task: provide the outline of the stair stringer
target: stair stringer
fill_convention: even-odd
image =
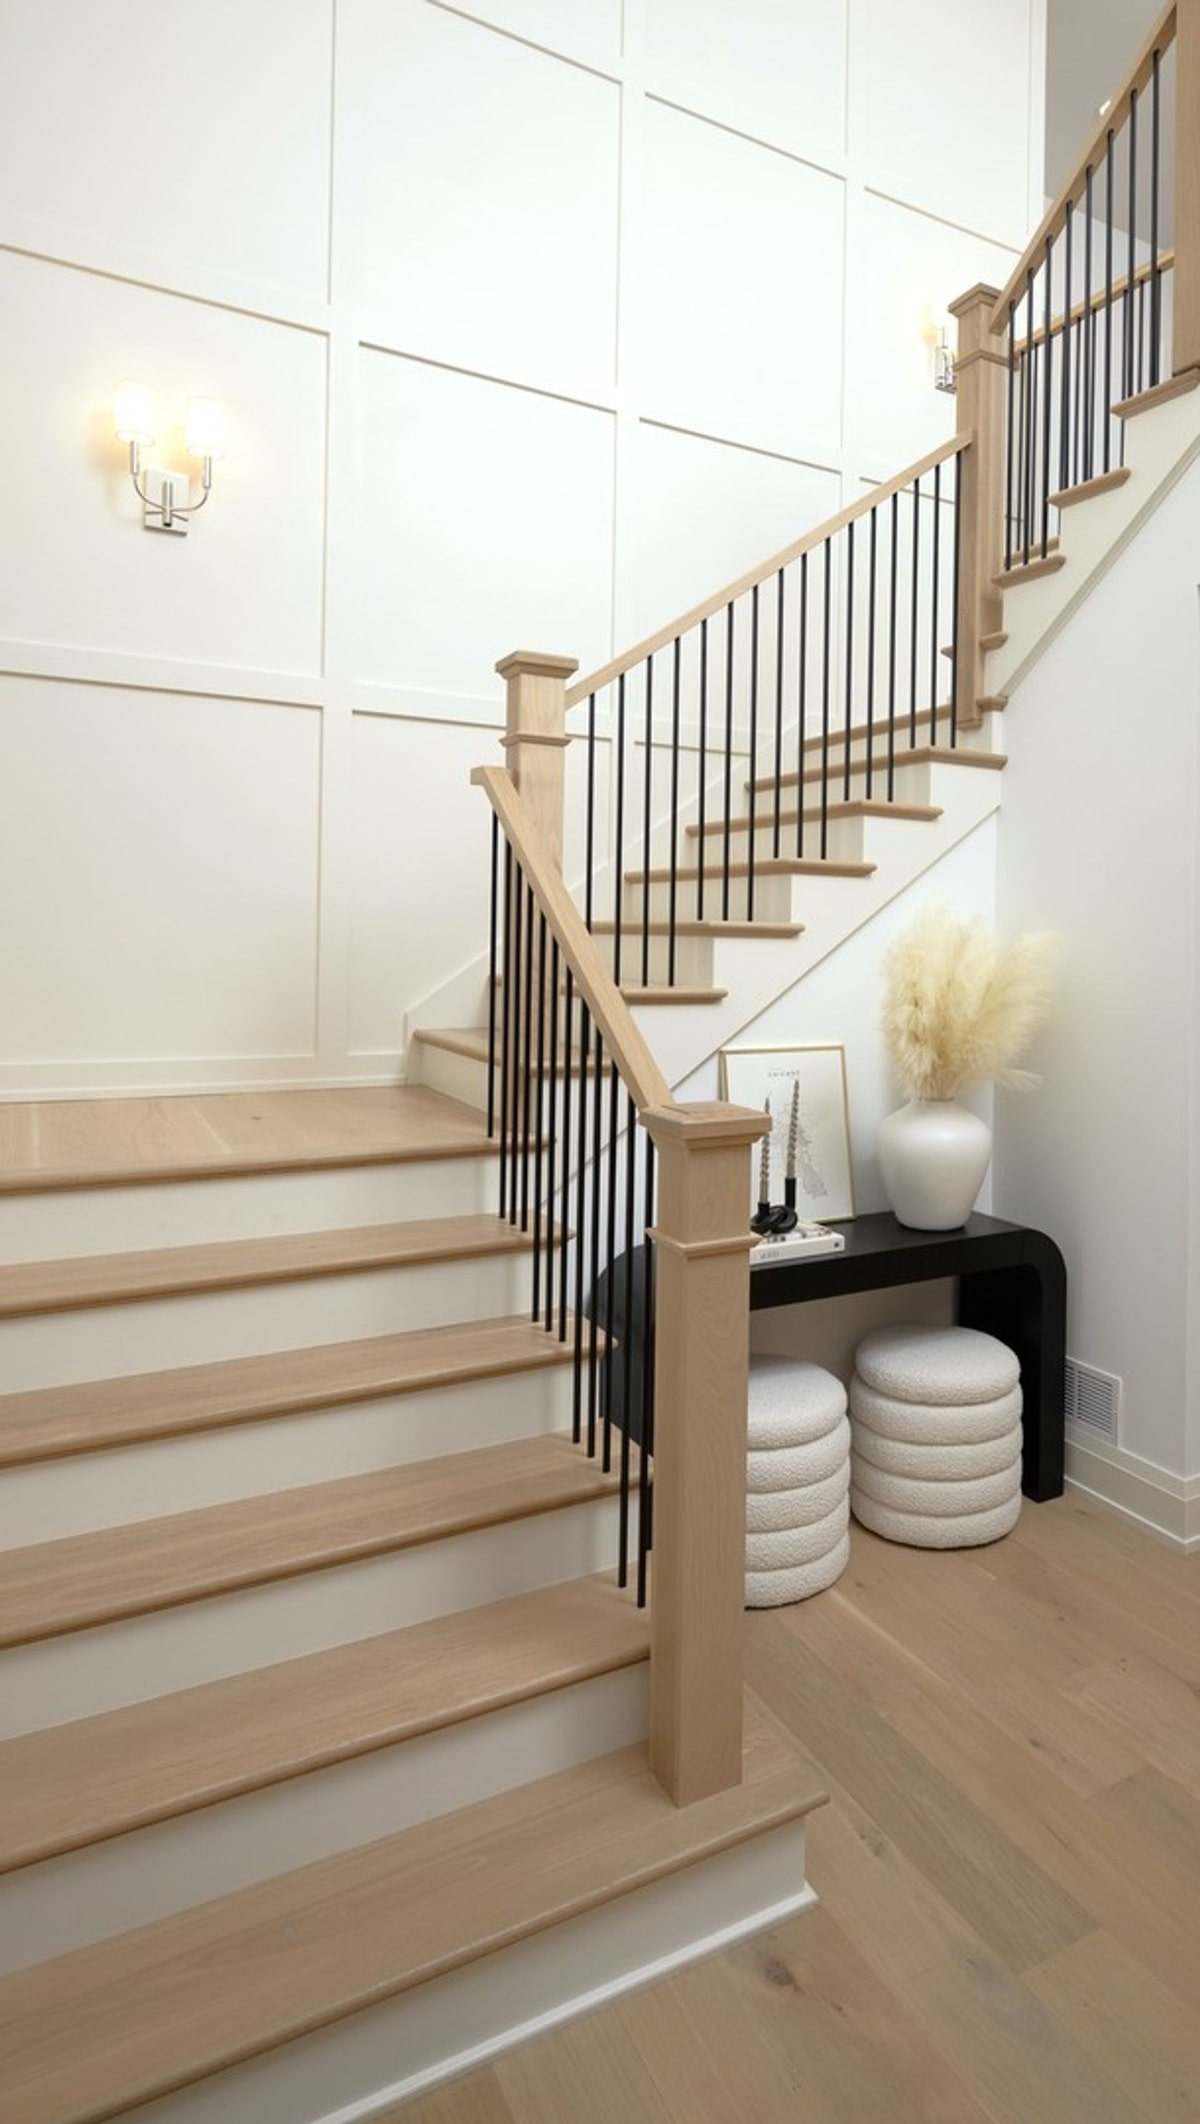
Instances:
[[[1057,572],[1026,583],[1016,580],[1004,593],[1004,645],[988,654],[985,667],[987,694],[1011,694],[1086,598],[1090,596],[1159,505],[1200,454],[1200,390],[1194,390],[1148,408],[1126,421],[1125,463],[1131,476],[1123,486],[1090,497],[1062,511],[1058,545],[1066,564]],[[1040,549],[1035,543],[1030,558],[1036,558]]]

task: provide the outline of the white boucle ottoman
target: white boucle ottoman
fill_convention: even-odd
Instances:
[[[871,1331],[858,1346],[849,1399],[853,1446],[849,1508],[860,1523],[885,1538],[915,1546],[944,1549],[987,1544],[1009,1532],[1019,1516],[1021,1499],[1022,1402],[1017,1357],[1004,1343],[973,1329],[903,1325]]]
[[[818,1366],[792,1358],[762,1357],[751,1361],[749,1395],[745,1604],[751,1608],[769,1607],[798,1601],[831,1585],[844,1569],[849,1557],[850,1426],[846,1416],[847,1394],[842,1382]]]

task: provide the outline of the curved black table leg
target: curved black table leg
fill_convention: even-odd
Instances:
[[[959,1323],[993,1334],[1016,1352],[1020,1361],[1024,1407],[1023,1492],[1038,1502],[1063,1494],[1066,1271],[1061,1251],[1045,1234],[1024,1228],[1021,1233],[1021,1262],[1011,1266],[960,1270],[958,1309]]]

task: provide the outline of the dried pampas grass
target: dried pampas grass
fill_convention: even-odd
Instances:
[[[1014,1066],[1047,1012],[1058,954],[1058,939],[1050,933],[1027,934],[1001,949],[981,920],[957,921],[943,906],[927,907],[912,927],[893,944],[885,961],[884,1038],[890,1059],[907,1099],[950,1100],[969,1084],[991,1080],[1021,1089],[1038,1080]]]

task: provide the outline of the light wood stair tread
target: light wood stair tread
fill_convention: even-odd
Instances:
[[[803,814],[805,822],[819,824],[823,816],[831,821],[861,817],[899,819],[912,822],[931,822],[942,816],[941,807],[889,802],[883,799],[869,799],[831,800],[823,810],[820,806],[807,807]],[[723,818],[705,822],[704,837],[724,837],[728,824]],[[751,821],[734,819],[728,822],[729,833],[748,831]],[[765,814],[754,822],[758,831],[769,830],[773,822],[772,814]],[[699,838],[699,825],[691,824],[686,828],[689,838]],[[798,822],[793,812],[792,823]]]
[[[999,771],[1007,764],[1007,755],[974,749],[965,746],[925,745],[895,751],[892,756],[896,770],[908,765],[940,764],[957,765]],[[882,750],[872,752],[870,757],[873,781],[888,773],[889,754],[885,743]],[[865,755],[860,759],[851,759],[851,778],[866,778],[867,760]],[[773,824],[773,807],[763,805],[759,808],[757,822],[760,826]],[[794,770],[779,777],[778,786],[782,788],[796,788],[799,774]],[[820,781],[823,769],[809,769],[804,776],[806,784]],[[844,762],[840,759],[829,771],[832,779],[841,779],[844,774]],[[1005,704],[1001,697],[993,697],[980,706],[1000,707]],[[765,789],[773,792],[776,783],[751,785],[756,793]],[[894,812],[895,806],[885,805],[887,812]]]
[[[872,875],[877,867],[874,863],[814,857],[802,858],[763,857],[754,862],[753,871],[755,878],[776,875],[809,875],[860,877]],[[625,872],[625,882],[632,884],[670,882],[673,876],[677,882],[695,881],[701,874],[699,868],[680,865],[674,871],[666,867]],[[747,861],[739,860],[728,863],[728,874],[731,878],[749,876],[751,867]],[[725,866],[719,862],[704,866],[703,874],[706,879],[721,881],[725,874]]]
[[[522,1315],[405,1331],[389,1336],[288,1350],[182,1368],[41,1389],[0,1397],[0,1468],[400,1394],[491,1376],[506,1376],[569,1363],[572,1350]]]
[[[906,711],[888,718],[881,713],[873,718],[853,723],[848,731],[851,745],[872,735],[886,747],[889,729],[906,739],[912,728],[928,728],[934,721],[939,728],[948,728],[951,715],[950,703],[941,703],[935,711],[929,708],[918,711],[915,719]],[[831,754],[842,755],[847,735],[846,727],[840,726],[830,731],[828,741]],[[770,774],[756,778],[745,786],[761,790],[772,790],[777,776]],[[806,739],[804,748],[805,754],[821,752],[825,742],[823,736],[819,733]],[[796,775],[793,771],[779,779],[794,781]],[[993,638],[997,645],[1008,637],[998,635]]]
[[[101,1100],[15,1102],[0,1108],[0,1193],[209,1179],[255,1173],[486,1155],[492,1153],[481,1114],[451,1097],[422,1086],[350,1087]]]
[[[715,1005],[727,999],[728,991],[724,989],[661,983],[644,985],[622,984],[621,991],[624,998],[631,1006],[688,1005]]]
[[[413,1036],[435,1049],[456,1054],[471,1060],[487,1063],[489,1055],[489,1039],[487,1026],[420,1028]],[[576,1043],[565,1054],[560,1044],[555,1075],[560,1077],[566,1074],[569,1066],[571,1076],[579,1075],[581,1067],[580,1051]],[[494,1060],[498,1072],[501,1066],[501,1039],[497,1031]],[[594,1057],[589,1049],[587,1064],[589,1074],[594,1073]],[[544,1076],[550,1076],[547,1054]]]
[[[1059,571],[1066,563],[1066,557],[1061,552],[1049,551],[1044,557],[1031,545],[1031,557],[1027,563],[1014,557],[1011,566],[992,578],[993,586],[1003,590],[1015,587]]]
[[[806,1814],[824,1799],[802,1757],[766,1721],[747,1713],[743,1783],[681,1810],[672,1805],[646,1767],[644,1746],[626,1749],[8,1977],[0,1983],[0,2083],[5,2087],[5,2124],[93,2124],[477,1959]]]
[[[530,1248],[530,1239],[494,1215],[477,1214],[321,1231],[294,1233],[134,1252],[15,1264],[0,1269],[0,1319],[356,1272],[521,1252]]]
[[[1114,404],[1112,408],[1114,416],[1122,420],[1133,418],[1170,400],[1194,390],[1200,382],[1200,369],[1190,368],[1166,379],[1159,384]]]
[[[450,1535],[609,1496],[617,1483],[564,1435],[523,1439],[300,1488],[279,1491],[0,1553],[0,1646],[30,1642],[272,1581],[424,1544]]]
[[[252,1671],[0,1743],[0,1872],[7,1871],[426,1733],[640,1661],[648,1654],[649,1616],[607,1575],[582,1578]]]
[[[718,916],[710,919],[680,919],[673,925],[676,936],[712,938],[728,937],[747,938],[794,938],[804,933],[804,924],[773,922],[739,918],[723,920]],[[645,925],[635,917],[620,924],[622,937],[640,938],[644,932],[652,936],[670,936],[673,926],[665,920],[652,920]],[[618,926],[614,921],[593,922],[592,934],[613,934]]]
[[[1115,467],[1106,472],[1087,479],[1049,495],[1050,505],[1059,509],[1068,508],[1084,502],[1106,492],[1117,490],[1128,481],[1131,475],[1129,467]]]

